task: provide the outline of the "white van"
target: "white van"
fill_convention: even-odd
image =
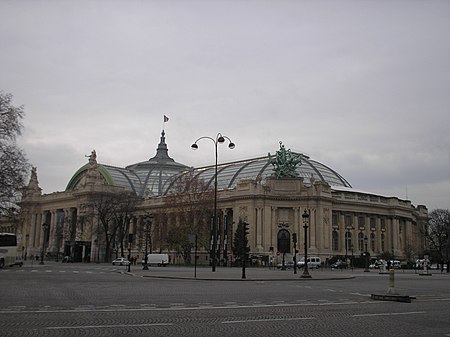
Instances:
[[[401,262],[398,260],[391,260],[391,268],[397,269],[401,269]]]
[[[164,267],[169,264],[169,258],[168,254],[148,254],[147,257],[147,265],[150,266],[152,265],[157,266],[164,266]],[[141,262],[144,264],[145,263],[145,259]]]
[[[321,264],[322,262],[320,257],[309,257],[307,258],[308,268],[314,269],[315,267],[316,269],[321,267]],[[297,264],[298,268],[303,268],[305,263],[304,258],[302,258]]]

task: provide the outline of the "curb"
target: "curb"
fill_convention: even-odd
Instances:
[[[138,275],[134,274],[133,276],[139,276],[145,278],[169,279],[180,280],[191,280],[214,281],[234,281],[232,282],[240,281],[249,282],[247,281],[260,282],[270,282],[277,281],[275,282],[284,281],[293,281],[295,282],[300,281],[305,282],[320,281],[337,280],[341,280],[354,279],[356,276],[335,277],[325,278],[317,278],[303,279],[299,277],[295,279],[294,278],[290,279],[284,278],[244,278],[246,279],[240,278],[219,278],[197,277],[198,278],[190,277],[175,276],[153,275]]]

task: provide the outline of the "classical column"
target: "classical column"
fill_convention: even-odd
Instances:
[[[272,220],[271,207],[266,205],[263,209],[263,248],[267,251],[268,251],[270,246],[272,246],[272,238],[273,234],[272,227]]]
[[[309,241],[309,248],[311,251],[313,253],[317,251],[317,209],[313,208],[312,208],[310,212],[309,236],[308,243]]]
[[[277,242],[278,228],[276,223],[276,219],[277,207],[273,206],[271,208],[271,241],[270,246],[273,247],[274,247],[274,251],[276,254],[277,248]]]
[[[399,225],[399,221],[398,217],[394,217],[392,220],[392,226],[391,224],[392,232],[392,248],[395,256],[399,255],[399,246],[398,241],[399,243],[398,237],[399,233],[398,231]]]
[[[319,206],[318,206],[316,210],[317,213],[316,218],[316,247],[319,251],[323,251],[324,247],[324,236],[323,238],[324,232],[324,226],[325,226],[323,214],[323,208]]]
[[[256,234],[255,232],[256,238],[256,249],[259,253],[263,251],[262,241],[263,243],[263,208],[261,207],[256,207]]]
[[[43,215],[40,211],[40,213],[38,213],[36,225],[36,232],[37,236],[36,247],[37,248],[39,252],[42,248],[43,238],[43,230],[42,226],[43,222]]]
[[[56,241],[56,225],[57,221],[56,210],[53,210],[49,211],[51,215],[50,227],[49,229],[50,233],[49,234],[48,251],[51,252],[55,251]]]
[[[381,232],[382,234],[381,227],[381,218],[377,216],[376,218],[376,222],[375,229],[376,227],[375,238],[376,253],[380,253],[382,252],[381,245]]]
[[[339,244],[339,251],[341,255],[345,255],[345,243],[346,223],[346,218],[345,220],[346,215],[341,213],[339,216],[340,221],[338,223],[339,228],[338,231],[339,238],[338,236]]]
[[[29,248],[33,249],[35,247],[36,237],[36,214],[32,212],[30,222],[30,227]]]

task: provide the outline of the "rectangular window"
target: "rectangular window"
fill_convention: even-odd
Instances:
[[[370,228],[372,231],[376,230],[376,217],[371,217],[370,220]]]
[[[360,229],[364,229],[365,227],[365,217],[363,216],[359,216],[358,219],[358,226]]]
[[[332,248],[334,251],[338,251],[339,249],[339,236],[337,231],[333,231],[332,234]]]
[[[375,235],[376,234],[372,233],[370,235],[370,241],[371,251],[374,252],[375,250]]]
[[[333,213],[332,216],[332,226],[334,227],[338,227],[338,215],[337,213]]]
[[[351,228],[353,223],[352,219],[353,219],[352,215],[346,215],[345,218],[345,224],[346,228]]]

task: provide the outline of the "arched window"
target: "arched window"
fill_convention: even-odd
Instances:
[[[337,231],[335,229],[332,233],[332,250],[337,251],[339,250],[339,236]]]
[[[352,233],[348,231],[346,231],[345,234],[345,247],[346,253],[351,249],[352,245]]]
[[[290,233],[285,229],[283,229],[278,232],[278,252],[283,253],[290,253]]]
[[[372,232],[370,235],[370,243],[371,251],[374,252],[375,252],[375,234]]]
[[[364,252],[364,234],[361,232],[359,232],[358,237],[358,250],[362,252],[363,250]]]

